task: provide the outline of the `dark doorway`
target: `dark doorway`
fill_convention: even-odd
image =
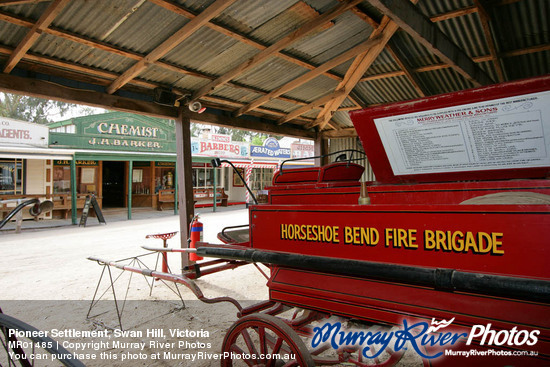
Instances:
[[[103,199],[102,203],[104,208],[124,207],[125,200],[124,185],[125,162],[111,161],[104,161],[103,164],[102,174],[103,178]]]

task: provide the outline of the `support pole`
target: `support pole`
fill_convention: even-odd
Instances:
[[[325,155],[329,153],[328,143],[328,139],[323,139],[322,135],[319,132],[314,142],[314,155],[317,156],[321,156]],[[322,158],[315,158],[315,163],[314,161],[315,166],[321,167],[322,166],[328,164],[328,159],[329,158],[326,157]]]
[[[213,170],[213,212],[216,212],[217,208],[217,191],[216,193],[217,187],[217,173],[218,169],[217,168],[213,168],[214,172]]]
[[[178,182],[178,172],[177,167],[174,171],[174,214],[177,215],[178,213],[178,191],[179,187]]]
[[[128,192],[127,194],[128,198],[127,202],[128,216],[128,220],[132,219],[132,191],[133,177],[132,179],[133,173],[133,161],[129,159],[128,166]]]
[[[177,176],[179,188],[179,208],[181,243],[181,248],[188,248],[188,241],[190,234],[189,229],[194,213],[192,170],[191,143],[190,118],[183,115],[183,108],[180,108],[176,122],[177,163]],[[187,253],[182,253],[182,273],[184,268],[192,263],[189,259]]]
[[[70,165],[70,176],[71,198],[71,216],[72,224],[75,225],[77,224],[77,201],[76,168],[76,164],[75,157],[72,158]]]

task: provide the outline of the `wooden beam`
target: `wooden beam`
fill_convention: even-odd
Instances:
[[[226,110],[230,110],[232,108],[238,108],[244,105],[245,103],[232,100],[212,95],[202,96],[201,101],[211,102],[212,106]],[[276,116],[280,118],[286,116],[287,114],[283,112],[270,109],[263,108],[259,108],[254,116],[259,116],[263,118],[272,119]],[[294,121],[304,124],[312,121],[314,119],[305,117],[300,119],[295,119]],[[202,104],[208,107],[207,102]]]
[[[497,47],[491,30],[490,21],[490,17],[484,4],[481,0],[474,0],[474,4],[478,9],[478,13],[487,44],[490,53],[493,58],[493,62],[497,75],[498,81],[502,82],[506,80],[502,66],[501,61],[498,55]]]
[[[211,29],[250,46],[264,51],[268,46],[257,41],[228,27],[213,20],[204,25]],[[163,0],[148,0],[148,1],[175,13],[190,19],[194,18],[197,15],[178,4],[173,1]],[[275,55],[289,62],[311,70],[315,68],[316,66],[308,62],[301,60],[294,56],[284,53],[282,51]],[[328,72],[324,74],[330,78],[337,80],[342,80],[341,76]]]
[[[69,103],[81,104],[125,112],[141,114],[157,117],[173,119],[177,117],[177,108],[163,106],[150,102],[142,101],[115,96],[103,93],[86,90],[71,88],[49,82],[5,74],[0,74],[0,90],[11,93],[22,94],[35,97],[49,99],[53,99]]]
[[[455,70],[468,80],[475,86],[492,84],[493,80],[461,49],[455,44],[434,24],[419,11],[416,6],[405,0],[369,0],[367,1],[388,16],[417,41],[445,62],[452,66]]]
[[[436,15],[430,17],[430,19],[433,23],[438,22],[470,14],[475,13],[478,11],[477,7],[473,6],[468,6],[470,7],[466,7],[459,9]]]
[[[48,0],[0,0],[0,6],[6,6],[19,5],[32,3],[33,4],[40,2],[50,1]]]
[[[99,41],[93,40],[52,27],[43,31],[54,36],[69,40],[96,49],[112,53],[135,60],[140,60],[146,56],[110,45]],[[158,67],[191,76],[204,79],[215,80],[214,76],[202,73],[183,67],[170,64],[161,60],[159,60],[154,63]],[[16,17],[0,11],[0,20],[4,21],[24,27],[31,28],[34,24],[27,20],[20,17]],[[227,84],[235,88],[248,90],[260,94],[268,93],[259,89],[233,82]],[[300,105],[305,105],[306,103],[296,99],[284,97],[279,97],[279,99],[292,103]],[[73,65],[78,69],[78,64],[70,64],[65,62],[65,66]],[[111,79],[115,79],[120,75],[116,75]],[[337,78],[341,81],[341,76]],[[138,81],[137,84],[142,83]]]
[[[369,38],[379,37],[381,41],[363,53],[358,55],[346,73],[343,81],[335,89],[344,91],[344,95],[335,99],[325,106],[314,123],[306,126],[311,128],[318,125],[320,130],[324,128],[342,102],[360,80],[364,74],[384,49],[391,38],[399,28],[395,22],[391,21],[389,17],[384,16],[379,27],[374,30]]]
[[[425,97],[428,93],[425,92],[422,87],[419,80],[412,69],[403,61],[404,56],[400,52],[394,45],[388,44],[386,48],[390,53],[396,62],[400,67],[404,74],[409,80],[419,96],[420,97]]]
[[[343,128],[345,129],[337,130],[331,130],[323,131],[322,130],[321,135],[324,139],[333,138],[354,137],[358,136],[356,131],[355,128]]]
[[[266,95],[257,99],[234,113],[238,116],[258,107],[272,99],[277,97],[315,78],[327,70],[329,70],[339,65],[372,47],[379,42],[379,38],[368,40],[343,53],[323,64],[311,71],[274,90]]]
[[[314,156],[320,158],[315,158],[314,164],[319,167],[323,166],[329,163],[329,157],[320,157],[325,156],[329,153],[328,139],[324,138],[319,132],[314,140]]]
[[[324,107],[313,124],[306,125],[312,127],[318,125],[320,130],[324,129],[347,96],[348,96],[367,70],[378,57],[398,29],[398,27],[388,16],[384,16],[381,21],[378,27],[374,29],[368,39],[372,39],[377,37],[381,38],[379,43],[363,53],[357,56],[347,71],[342,82],[336,88],[336,90],[343,90],[344,94],[334,99]],[[415,4],[419,0],[410,0]]]
[[[252,120],[244,118],[236,118],[231,116],[231,113],[223,114],[214,114],[207,111],[201,114],[191,112],[185,109],[184,114],[190,118],[194,122],[234,128],[280,135],[302,138],[313,139],[316,134],[314,130],[308,130],[288,124],[282,125],[277,125],[274,120],[272,122]]]
[[[347,11],[354,6],[362,1],[360,0],[349,0],[336,6],[332,10],[305,24],[294,32],[292,32],[264,50],[255,55],[247,61],[237,66],[228,72],[222,75],[215,80],[209,83],[194,93],[191,99],[196,100],[212,91],[216,88],[226,83],[230,80],[266,60],[291,44],[323,26],[331,20]]]
[[[236,0],[216,0],[215,2],[193,19],[188,22],[178,31],[163,42],[147,55],[127,70],[107,88],[107,92],[111,94],[117,90],[140,73],[150,65],[158,60],[205,24],[212,18],[218,15]]]
[[[315,108],[328,102],[335,98],[340,96],[340,95],[344,94],[344,91],[336,91],[322,97],[318,99],[303,107],[297,109],[284,116],[277,121],[278,124],[282,124],[294,119],[303,114],[310,111]]]
[[[10,73],[18,62],[19,62],[24,55],[32,46],[39,37],[44,29],[48,28],[51,23],[70,1],[71,0],[54,0],[48,7],[39,19],[27,33],[23,40],[18,45],[8,60],[3,70],[4,73]]]
[[[538,45],[520,49],[507,51],[502,53],[501,52],[501,57],[511,57],[518,56],[531,53],[549,51],[550,49],[550,43],[545,43],[547,44]]]
[[[183,114],[183,108],[180,108],[176,122],[177,167],[178,195],[179,218],[180,220],[181,248],[185,248],[189,247],[188,240],[190,237],[189,228],[194,214],[193,175],[192,165],[191,142],[190,119]],[[191,263],[187,254],[182,252],[182,270]]]
[[[27,60],[62,69],[73,71],[89,78],[89,79],[93,79],[94,83],[106,86],[118,77],[117,73],[97,69],[90,67],[59,60],[49,57],[37,55],[30,53],[26,53],[21,62]],[[151,89],[161,86],[161,85],[137,79],[134,79],[131,83],[136,85]],[[10,55],[14,50],[3,46],[0,46],[0,54]]]

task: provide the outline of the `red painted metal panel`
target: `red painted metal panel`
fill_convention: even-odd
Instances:
[[[364,206],[354,205],[255,206],[251,208],[251,242],[253,248],[309,255],[451,269],[515,276],[548,278],[547,260],[550,254],[550,248],[544,245],[550,230],[550,206],[541,205],[524,206],[508,205],[478,206],[470,205],[386,205]]]
[[[452,332],[468,334],[474,325],[491,323],[492,330],[510,330],[515,327],[524,330],[541,330],[537,347],[522,346],[520,350],[534,350],[539,352],[538,359],[516,357],[492,359],[486,357],[478,360],[483,365],[510,363],[517,365],[530,365],[534,363],[544,363],[540,360],[550,361],[550,321],[547,317],[550,310],[550,305],[462,293],[448,293],[422,287],[406,285],[312,272],[297,269],[277,268],[272,273],[272,277],[268,283],[271,300],[299,307],[317,310],[345,317],[357,318],[371,322],[402,326],[404,318],[411,323],[422,321],[430,322],[432,318],[449,320],[455,317]],[[445,366],[464,365],[466,359],[451,357],[429,361],[434,365],[444,362]],[[488,348],[479,345],[479,340],[475,340],[473,345],[467,347],[463,342],[453,346],[453,350],[468,350],[474,348],[480,351]],[[514,350],[513,346],[502,346],[503,350]],[[467,361],[471,363],[476,359],[470,356]]]

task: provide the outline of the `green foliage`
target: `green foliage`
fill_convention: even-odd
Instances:
[[[191,126],[191,135],[197,138],[200,134],[201,130],[206,129],[210,129],[212,133],[225,135],[229,135],[232,137],[232,141],[237,142],[249,142],[254,145],[263,145],[263,143],[269,136],[268,134],[250,131],[249,130],[233,129],[226,127],[204,125],[202,124],[193,123]],[[273,136],[278,140],[283,137],[277,136]]]
[[[92,115],[91,109],[86,107],[78,106],[74,104],[20,95],[4,93],[0,93],[0,116],[8,117],[19,120],[41,124],[51,123],[54,116],[64,116],[69,110],[78,108],[86,114],[86,110]]]

